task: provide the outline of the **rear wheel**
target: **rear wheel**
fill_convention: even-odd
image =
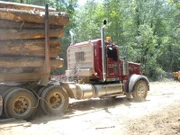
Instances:
[[[6,116],[8,117],[12,117],[18,119],[30,119],[33,115],[35,113],[37,104],[37,100],[33,93],[25,89],[21,88],[14,88],[5,96],[4,103],[4,111]]]
[[[47,114],[62,115],[63,115],[66,110],[68,107],[69,99],[68,95],[65,90],[62,87],[54,85],[49,87],[48,87],[45,89],[44,90],[41,94],[42,101],[41,99],[40,104],[43,111]]]
[[[144,80],[141,80],[137,81],[134,87],[132,95],[134,100],[135,99],[137,101],[144,101],[146,99],[148,90],[149,88],[147,82]]]

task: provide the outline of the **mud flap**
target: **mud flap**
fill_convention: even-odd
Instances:
[[[2,115],[3,109],[3,99],[1,95],[0,97],[0,117]]]

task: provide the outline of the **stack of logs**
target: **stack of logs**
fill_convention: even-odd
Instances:
[[[45,23],[44,25],[45,8],[40,6],[35,6],[23,4],[4,2],[0,1],[0,74],[17,73],[27,73],[36,72],[36,70],[43,66],[45,57]],[[58,68],[62,67],[63,63],[63,59],[57,59],[56,57],[59,55],[61,48],[59,40],[59,37],[63,36],[64,32],[63,31],[64,26],[67,25],[69,20],[67,15],[62,12],[56,12],[56,10],[50,7],[49,12],[49,25],[50,31],[49,29],[50,45],[50,64],[51,68]]]
[[[176,71],[178,72],[173,72],[172,74],[175,80],[176,80],[180,81],[180,71]]]

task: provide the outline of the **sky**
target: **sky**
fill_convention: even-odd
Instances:
[[[87,0],[78,0],[79,5],[82,6],[86,3]]]

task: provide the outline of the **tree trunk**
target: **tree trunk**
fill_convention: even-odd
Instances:
[[[0,55],[7,56],[15,55],[22,56],[39,56],[44,57],[45,55],[45,40],[41,39],[37,39],[33,40],[16,40],[0,41]],[[58,39],[50,39],[50,57],[52,58],[56,58],[59,54],[61,50],[61,48],[60,43]]]
[[[0,8],[0,19],[6,20],[10,20],[18,22],[25,22],[40,23],[44,23],[44,20],[45,12],[31,11],[22,10],[10,9],[6,9]],[[64,26],[68,24],[69,23],[69,19],[67,14],[63,12],[49,12],[49,24],[53,25],[57,25]]]
[[[36,29],[19,30],[15,29],[0,29],[0,40],[4,40],[19,39],[34,39],[45,38],[45,34],[44,30]],[[63,29],[50,29],[49,34],[50,37],[61,37],[65,34],[64,33]]]
[[[35,68],[42,67],[44,63],[44,59],[43,58],[33,57],[0,57],[0,68],[32,68],[30,67]],[[63,66],[64,60],[62,59],[51,59],[50,62],[50,67],[53,68],[61,68]]]
[[[0,68],[0,74],[14,74],[27,73],[31,73],[35,72],[37,68],[24,68],[18,67],[20,68]]]
[[[0,28],[5,29],[16,29],[20,30],[27,29],[45,29],[45,25],[44,24],[34,23],[22,22],[18,22],[6,20],[0,20]],[[55,25],[50,25],[50,29],[63,29],[63,26]]]

